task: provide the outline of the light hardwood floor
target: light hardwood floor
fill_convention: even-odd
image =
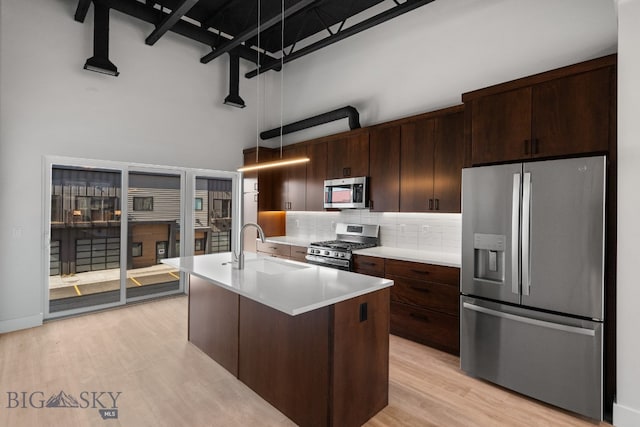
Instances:
[[[0,426],[248,426],[290,426],[294,424],[187,341],[187,297],[181,296],[48,323],[41,327],[0,335]],[[465,376],[458,368],[459,358],[391,335],[389,405],[366,424],[371,427],[390,426],[609,426],[605,423],[595,423],[512,393],[488,383]],[[118,418],[102,420],[97,408],[33,408],[61,391],[75,398],[81,406],[86,406],[93,392],[122,392],[117,399]],[[108,408],[114,406],[108,394],[97,395],[98,401]]]

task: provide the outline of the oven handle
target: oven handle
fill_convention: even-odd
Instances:
[[[333,259],[311,255],[306,255],[305,259],[312,264],[325,265],[341,267],[345,268],[349,268],[350,264],[351,263],[347,260]]]

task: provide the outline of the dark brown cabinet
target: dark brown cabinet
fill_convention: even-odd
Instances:
[[[306,211],[322,211],[324,208],[323,199],[324,201],[324,181],[327,177],[327,142],[312,143],[307,146],[307,155],[310,160],[307,164],[306,195]]]
[[[607,57],[599,59],[462,95],[467,109],[467,127],[471,145],[471,163],[474,165],[604,152],[608,151],[614,104],[615,57]]]
[[[261,171],[251,171],[243,173],[244,183],[244,191],[256,191],[254,197],[258,204],[258,211],[265,211],[278,210],[280,205],[276,205],[273,189],[277,181],[277,175],[272,171],[266,169]],[[244,165],[246,166],[269,161],[274,159],[272,150],[264,147],[260,147],[257,154],[255,148],[244,150]]]
[[[388,212],[395,212],[399,211],[400,188],[400,125],[372,129],[369,134],[369,176],[370,210]]]
[[[400,162],[400,189],[399,206],[401,212],[460,212],[461,173],[464,156],[464,115],[459,106],[454,111],[405,123],[401,127]]]
[[[280,198],[279,202],[280,210],[287,210],[304,211],[306,202],[306,184],[307,174],[306,170],[307,164],[301,163],[280,168],[277,172],[280,190]],[[307,156],[307,148],[304,146],[287,146],[282,151],[282,159],[298,158]]]
[[[384,277],[385,271],[385,259],[383,258],[361,255],[353,254],[353,264],[354,272],[371,276]]]
[[[350,177],[368,176],[369,172],[369,133],[361,131],[353,135],[345,136],[335,140],[328,141],[328,146],[327,179],[332,179]]]
[[[459,354],[459,268],[388,259],[385,263],[385,277],[394,280],[394,285],[391,289],[391,317],[390,330],[392,334],[396,335],[455,354]]]

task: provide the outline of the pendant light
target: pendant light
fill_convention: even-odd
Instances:
[[[280,116],[280,160],[259,163],[258,159],[259,147],[259,82],[260,74],[258,74],[256,84],[258,88],[256,102],[257,106],[256,121],[256,164],[238,168],[239,172],[251,171],[286,166],[295,164],[306,163],[311,159],[305,157],[286,159],[282,159],[283,143],[283,135],[282,131],[283,123],[284,87],[284,41],[285,7],[284,0],[281,0],[281,66],[281,71]],[[260,33],[261,13],[260,0],[258,0],[258,6],[257,8],[258,22],[257,48],[260,49]],[[257,69],[260,70],[260,56],[258,52],[258,60]]]

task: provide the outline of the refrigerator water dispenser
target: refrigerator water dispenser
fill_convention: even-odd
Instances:
[[[505,275],[505,248],[506,236],[502,235],[486,234],[474,233],[474,279],[483,281],[494,282],[501,285],[504,281]]]

